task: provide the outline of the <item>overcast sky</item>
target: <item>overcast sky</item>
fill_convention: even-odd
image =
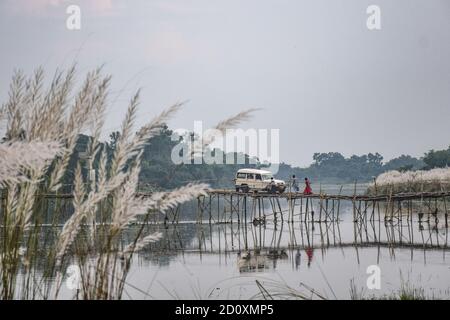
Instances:
[[[190,100],[183,111],[169,125],[174,128],[192,129],[194,120],[203,120],[207,126],[244,109],[254,107],[264,108],[243,128],[280,128],[280,156],[283,161],[303,166],[311,164],[313,152],[339,151],[345,155],[379,152],[388,160],[404,153],[419,156],[429,149],[446,148],[450,143],[450,0],[397,1],[331,0],[327,1],[271,0],[194,0],[154,1],[144,0],[122,1],[118,0],[76,1],[52,0],[0,0],[0,98],[4,102],[13,70],[18,67],[30,72],[39,65],[44,66],[50,76],[58,66],[63,67],[76,60],[79,66],[79,81],[85,72],[105,63],[105,71],[114,75],[106,130],[118,129],[130,97],[137,88],[143,88],[139,121],[140,125],[174,102]],[[66,7],[75,3],[81,7],[81,31],[69,31],[66,27]],[[372,3],[381,8],[381,30],[369,31],[366,26],[366,9]]]

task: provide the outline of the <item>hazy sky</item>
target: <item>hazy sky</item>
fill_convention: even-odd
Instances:
[[[92,1],[36,0],[0,0],[0,99],[5,101],[10,78],[15,67],[30,72],[41,64],[51,76],[57,66],[64,67],[77,59],[80,81],[85,72],[101,64],[105,64],[105,71],[114,75],[106,129],[118,129],[129,99],[136,88],[143,87],[139,121],[140,125],[174,102],[190,100],[183,111],[169,125],[174,128],[192,129],[194,120],[203,120],[206,126],[249,107],[263,107],[244,128],[279,128],[281,160],[298,165],[309,165],[314,152],[338,151],[346,155],[379,152],[388,159],[404,153],[419,156],[429,149],[446,148],[450,143],[450,0],[395,1],[331,0],[326,1],[272,0],[209,0],[139,1],[102,0]],[[66,7],[75,3],[81,7],[81,31],[69,31],[66,27]],[[381,7],[381,30],[369,31],[366,26],[366,9],[371,3]]]

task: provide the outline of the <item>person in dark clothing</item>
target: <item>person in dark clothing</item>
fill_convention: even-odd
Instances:
[[[275,182],[272,176],[270,184],[270,193],[276,193],[277,190]]]
[[[295,192],[299,192],[299,188],[297,179],[295,175],[293,175],[292,178],[292,191]]]

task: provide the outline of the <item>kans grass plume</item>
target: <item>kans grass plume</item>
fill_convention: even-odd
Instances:
[[[368,193],[373,194],[377,193],[380,194],[415,192],[431,192],[450,191],[450,168],[434,168],[436,169],[426,170],[408,171],[402,172],[394,170],[383,173],[378,176],[373,184],[369,186]]]
[[[46,88],[44,70],[39,67],[29,79],[20,70],[14,73],[9,92],[9,99],[0,108],[0,130],[4,135],[0,143],[0,189],[4,197],[0,211],[4,233],[0,240],[3,249],[0,253],[0,294],[3,299],[49,297],[58,297],[68,263],[76,263],[81,271],[81,285],[79,297],[86,299],[121,299],[133,253],[160,239],[161,233],[145,234],[144,227],[152,214],[166,211],[184,202],[205,194],[208,186],[204,184],[189,184],[176,190],[154,193],[146,197],[138,196],[137,189],[143,148],[150,138],[158,134],[168,120],[179,111],[184,103],[176,103],[135,131],[135,120],[140,98],[140,90],[131,98],[119,136],[111,155],[105,149],[106,144],[100,141],[107,111],[110,76],[102,76],[101,68],[89,72],[79,89],[75,88],[76,68],[75,64],[66,71],[57,71]],[[38,195],[58,192],[67,176],[72,180],[72,203],[73,212],[60,229],[58,219],[63,209],[55,204],[51,211],[50,224],[56,234],[50,238],[42,239],[41,226],[49,223],[46,210],[39,209],[46,200]],[[76,163],[76,170],[68,175],[68,169],[81,133],[90,137],[86,147],[86,161]],[[219,123],[214,129],[222,132],[249,118],[253,108]],[[136,220],[143,222],[130,243],[123,246],[123,232]],[[97,173],[95,179],[87,179],[87,170],[93,170]],[[215,137],[207,137],[203,145],[209,145]],[[17,276],[22,267],[23,275],[19,286]]]
[[[0,144],[0,187],[4,187],[8,184],[16,184],[24,182],[30,182],[31,177],[29,175],[30,172],[37,173],[41,176],[43,172],[50,164],[55,157],[60,155],[63,151],[62,145],[56,141],[39,142],[37,141],[28,142],[18,141]]]

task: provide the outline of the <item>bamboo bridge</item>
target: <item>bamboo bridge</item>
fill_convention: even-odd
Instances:
[[[357,195],[327,194],[323,193],[307,195],[300,193],[285,192],[280,194],[262,193],[243,193],[232,190],[222,189],[210,189],[206,195],[197,198],[197,221],[200,223],[206,220],[210,222],[221,223],[229,222],[235,219],[239,222],[243,220],[247,221],[249,219],[255,223],[264,222],[269,216],[276,220],[293,222],[295,217],[305,221],[325,222],[330,221],[339,221],[341,212],[341,202],[346,202],[352,205],[353,217],[354,222],[369,220],[382,219],[390,221],[394,220],[411,219],[415,213],[419,220],[426,219],[438,219],[438,214],[443,214],[447,226],[448,218],[448,212],[447,201],[450,196],[450,192],[421,192],[401,193],[385,195]]]
[[[246,221],[250,221],[254,223],[263,223],[268,219],[291,222],[295,220],[319,222],[340,221],[342,202],[346,205],[351,205],[353,214],[353,222],[381,220],[390,221],[407,219],[412,220],[413,216],[417,216],[419,221],[425,220],[438,219],[438,215],[444,217],[447,227],[449,209],[447,204],[450,199],[450,191],[434,192],[417,192],[369,195],[359,194],[348,195],[319,193],[307,195],[297,192],[274,193],[262,192],[251,192],[245,193],[227,189],[209,189],[206,194],[197,198],[196,211],[196,223],[228,223]],[[61,199],[65,204],[73,198],[71,191],[66,193],[52,193],[38,194],[37,197],[48,199]],[[164,217],[164,223],[178,223],[181,213],[180,206],[169,210]],[[152,197],[152,192],[138,192],[136,197]],[[6,200],[4,192],[1,196],[2,205]]]

